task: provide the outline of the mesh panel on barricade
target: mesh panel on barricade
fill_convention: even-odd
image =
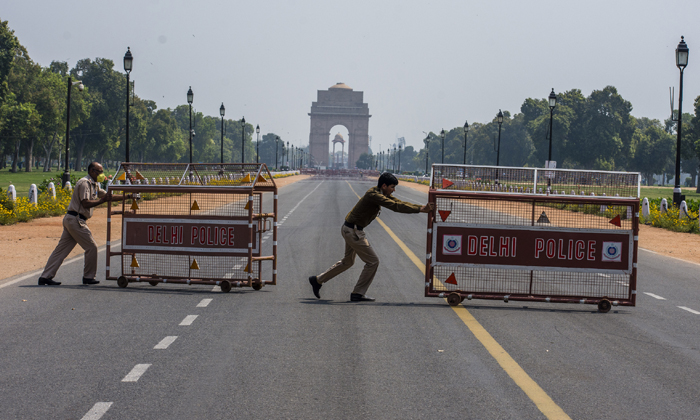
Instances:
[[[434,164],[433,169],[431,186],[436,189],[524,194],[544,194],[561,195],[605,196],[614,197],[639,197],[639,192],[641,177],[639,173],[558,169],[524,168],[463,165],[444,165]]]
[[[231,285],[248,286],[258,289],[265,284],[276,284],[277,226],[277,187],[265,164],[177,164],[123,163],[108,188],[115,194],[130,194],[117,212],[108,206],[108,255],[121,257],[120,263],[116,265],[112,277],[108,263],[106,279],[115,280],[124,288],[131,281],[168,282],[194,284],[220,284],[223,292],[230,290]],[[110,242],[113,215],[122,215],[122,243],[120,252],[112,252]],[[262,255],[263,234],[272,229],[272,255]],[[263,206],[265,193],[273,193],[272,213],[269,204]],[[272,261],[272,270],[264,270],[262,264]],[[272,280],[263,280],[263,273],[272,275]],[[269,252],[269,245],[264,249]]]
[[[426,296],[447,296],[451,305],[464,298],[500,299],[592,303],[600,305],[634,305],[636,301],[636,263],[638,244],[639,201],[635,198],[581,195],[528,193],[525,183],[535,180],[536,173],[528,168],[505,168],[500,181],[507,179],[510,184],[525,188],[525,192],[497,191],[505,184],[490,185],[491,191],[469,191],[477,178],[493,176],[498,168],[479,168],[464,166],[435,165],[433,169],[433,183],[452,178],[445,189],[430,189],[430,201],[436,204],[436,210],[428,219]],[[609,181],[605,191],[631,192],[631,181],[638,175],[621,173],[589,178]],[[468,180],[461,183],[455,175],[463,176]],[[566,174],[581,177],[584,171]]]

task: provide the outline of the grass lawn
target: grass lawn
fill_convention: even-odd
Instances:
[[[30,186],[33,184],[40,185],[44,179],[63,174],[63,170],[57,171],[53,168],[52,172],[43,172],[41,168],[40,169],[29,173],[23,171],[15,173],[10,172],[9,169],[0,170],[0,187],[5,193],[10,184],[14,185],[17,193],[17,197],[24,196],[24,197],[28,196]],[[87,175],[86,171],[73,172],[72,170],[71,175],[75,175],[79,177],[83,177]],[[61,186],[56,185],[57,188]]]
[[[657,198],[667,198],[670,202],[673,197],[673,187],[649,187],[641,186],[641,198],[646,198],[650,199]],[[700,193],[696,193],[696,188],[686,187],[681,187],[682,194],[686,195],[686,199],[689,200],[691,199],[696,200],[700,199]]]

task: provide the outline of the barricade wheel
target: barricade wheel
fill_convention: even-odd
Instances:
[[[463,300],[460,294],[455,292],[453,292],[448,295],[447,300],[448,304],[451,306],[455,306],[459,305],[462,301]]]
[[[220,287],[222,292],[227,293],[231,291],[232,286],[230,282],[226,280],[225,280],[221,282]]]
[[[607,299],[602,299],[598,304],[598,311],[602,313],[606,313],[610,311],[611,307],[611,302]]]
[[[152,286],[157,286],[159,282],[157,281],[149,281],[148,283]]]
[[[252,284],[252,288],[257,291],[262,289],[262,283],[260,282],[256,282]]]
[[[127,287],[129,282],[127,278],[123,276],[120,276],[117,280],[118,287],[125,288]]]

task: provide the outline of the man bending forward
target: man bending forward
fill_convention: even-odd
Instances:
[[[370,188],[347,215],[341,229],[341,234],[345,242],[345,254],[343,258],[320,275],[308,277],[315,297],[320,298],[320,290],[323,284],[350,268],[354,263],[356,255],[366,264],[350,297],[350,301],[374,301],[375,299],[365,295],[375,276],[379,263],[378,257],[366,238],[364,230],[379,214],[381,207],[385,207],[393,211],[401,213],[429,213],[435,205],[429,203],[423,206],[402,201],[392,196],[398,181],[394,174],[384,173],[379,177],[377,187]]]

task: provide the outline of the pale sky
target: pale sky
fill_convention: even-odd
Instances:
[[[691,52],[684,78],[684,112],[693,112],[693,101],[700,93],[700,2],[667,0],[502,1],[379,1],[287,0],[229,1],[101,0],[71,1],[3,0],[0,18],[7,21],[34,61],[46,66],[53,60],[66,61],[72,68],[79,59],[102,57],[114,60],[116,70],[123,71],[123,55],[130,46],[134,57],[132,76],[139,97],[156,101],[159,108],[172,108],[185,103],[189,85],[194,90],[194,109],[217,118],[222,101],[226,106],[226,118],[237,119],[244,115],[247,122],[260,125],[263,133],[274,132],[298,146],[308,144],[310,107],[317,93],[341,81],[363,94],[372,115],[369,127],[373,150],[384,149],[400,135],[410,144],[419,149],[426,132],[463,126],[465,121],[487,123],[502,109],[516,114],[526,97],[545,98],[553,87],[556,93],[578,88],[587,97],[592,91],[612,84],[633,105],[633,115],[665,120],[670,114],[668,87],[675,86],[677,109],[679,72],[675,64],[675,49],[683,34]]]

